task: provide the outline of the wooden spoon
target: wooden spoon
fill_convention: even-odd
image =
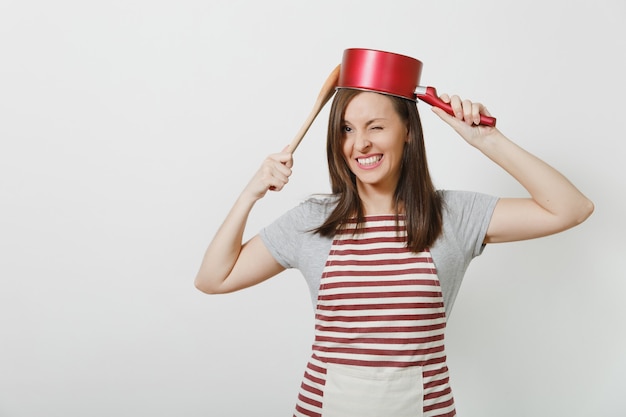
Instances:
[[[292,153],[294,152],[307,132],[313,122],[323,107],[334,94],[335,92],[335,88],[338,83],[341,65],[338,65],[327,78],[320,91],[314,106],[310,114],[288,147],[287,150]]]

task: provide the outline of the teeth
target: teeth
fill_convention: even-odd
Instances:
[[[381,158],[381,156],[370,156],[372,157],[364,158],[357,158],[358,163],[362,165],[371,165],[377,163]]]

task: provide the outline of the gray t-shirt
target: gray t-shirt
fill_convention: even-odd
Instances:
[[[440,190],[444,202],[443,209],[443,232],[430,249],[442,289],[446,314],[449,316],[465,272],[471,260],[482,253],[484,246],[483,242],[497,199],[496,197],[478,193],[463,191],[450,191]],[[272,255],[284,268],[298,268],[305,278],[309,288],[312,302],[315,308],[321,276],[332,244],[332,238],[323,237],[311,231],[321,225],[335,207],[335,199],[331,197],[311,197],[281,216],[260,232],[261,238]]]

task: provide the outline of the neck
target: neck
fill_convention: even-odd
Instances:
[[[358,193],[361,200],[364,215],[371,215],[392,214],[396,214],[396,207],[394,193],[387,190],[382,190],[369,185],[357,184]]]

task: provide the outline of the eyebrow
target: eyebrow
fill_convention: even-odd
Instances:
[[[374,123],[387,120],[388,119],[384,118],[380,117],[382,118],[376,118],[372,119],[367,122],[366,123],[366,127]],[[342,124],[351,123],[345,119],[342,119],[341,122]]]

